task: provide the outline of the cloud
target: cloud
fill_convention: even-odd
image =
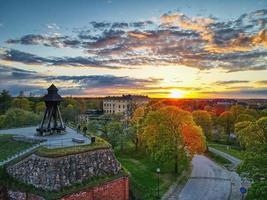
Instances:
[[[109,89],[114,91],[126,89],[133,89],[140,88],[145,89],[158,84],[163,80],[161,79],[150,78],[146,79],[138,79],[125,76],[101,75],[77,76],[49,76],[45,74],[39,73],[32,71],[19,69],[6,66],[0,64],[0,89],[6,89],[10,90],[11,94],[16,95],[23,89],[27,93],[31,92],[38,95],[43,93],[45,88],[44,87],[52,83],[56,83],[63,91],[62,95],[63,94],[69,95],[72,94],[80,94],[74,91],[80,91],[81,96],[81,90],[99,90],[98,92]],[[19,91],[17,85],[20,85],[20,88]]]
[[[6,41],[6,43],[10,44],[14,44],[33,45],[40,45],[52,47],[61,48],[67,47],[76,48],[80,45],[80,41],[67,36],[61,36],[57,34],[49,36],[47,35],[42,35],[28,34],[30,35],[26,35],[18,39],[11,39]]]
[[[228,72],[259,70],[266,70],[267,44],[267,33],[266,29],[267,15],[267,8],[249,13],[246,13],[235,19],[224,21],[211,17],[206,18],[202,17],[190,17],[178,12],[171,12],[161,15],[158,20],[152,21],[146,20],[127,23],[123,21],[113,22],[104,21],[100,22],[92,21],[88,27],[81,28],[74,31],[75,34],[71,36],[39,34],[29,34],[16,39],[11,39],[6,42],[10,44],[39,45],[60,48],[78,48],[89,54],[91,57],[67,58],[44,58],[36,55],[30,60],[37,62],[54,65],[72,65],[108,67],[119,68],[122,66],[157,65],[174,65],[178,67],[182,65],[201,70],[208,70],[216,68],[222,69]],[[15,57],[16,61],[26,62],[30,58],[24,59]],[[13,57],[8,57],[10,61]]]
[[[228,85],[239,84],[242,83],[240,84],[244,83],[248,83],[251,81],[243,80],[231,80],[227,81],[216,81],[214,84],[223,86]]]
[[[47,57],[49,58],[42,57],[28,53],[12,49],[8,49],[10,50],[5,50],[4,52],[0,53],[0,58],[3,60],[9,61],[20,62],[26,64],[35,64],[50,65],[71,66],[77,66],[92,67],[96,67],[112,69],[117,69],[121,67],[111,66],[110,66],[103,61],[99,61],[93,58],[89,57]]]
[[[263,80],[259,81],[254,82],[259,85],[267,85],[267,80]]]

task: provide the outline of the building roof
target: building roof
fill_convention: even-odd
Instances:
[[[137,95],[123,95],[121,96],[108,96],[103,99],[106,100],[135,100],[148,99],[148,98],[147,96]]]
[[[62,97],[58,94],[58,90],[54,84],[53,84],[47,89],[48,93],[44,96],[44,100],[47,101],[61,101],[62,99]]]

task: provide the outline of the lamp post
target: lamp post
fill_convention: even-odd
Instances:
[[[158,199],[160,199],[159,188],[159,178],[160,170],[159,166],[156,170],[158,177],[158,181],[157,192],[158,194],[157,195]]]

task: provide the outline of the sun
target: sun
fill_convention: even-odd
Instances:
[[[169,95],[170,98],[182,98],[184,96],[185,92],[183,91],[178,90],[175,90],[171,91],[171,93]]]

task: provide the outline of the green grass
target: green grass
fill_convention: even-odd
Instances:
[[[224,158],[212,152],[208,151],[207,153],[206,151],[206,155],[211,159],[217,163],[221,165],[226,165],[231,164],[231,162]]]
[[[43,157],[50,157],[55,158],[53,157],[58,157],[76,154],[94,150],[98,149],[102,149],[109,148],[111,147],[109,143],[102,139],[98,137],[96,137],[96,141],[92,144],[82,145],[61,148],[51,149],[45,147],[41,147],[37,149],[36,154]]]
[[[157,199],[158,179],[158,175],[156,171],[158,165],[147,157],[143,152],[136,152],[131,148],[124,151],[126,152],[121,153],[117,151],[116,156],[123,166],[129,171],[130,175],[131,190],[136,198],[144,200]],[[159,175],[160,195],[161,197],[165,193],[173,182],[177,179],[178,175],[173,173],[172,172],[173,165],[168,165],[162,166],[162,163],[160,167],[161,171]]]
[[[221,151],[233,156],[239,159],[243,160],[244,156],[244,151],[240,150],[237,146],[225,145],[213,143],[211,143],[207,145]]]
[[[12,140],[12,135],[0,135],[0,161],[6,160],[9,157],[16,154],[16,153],[29,148],[34,144],[25,142],[20,141],[16,141]]]

